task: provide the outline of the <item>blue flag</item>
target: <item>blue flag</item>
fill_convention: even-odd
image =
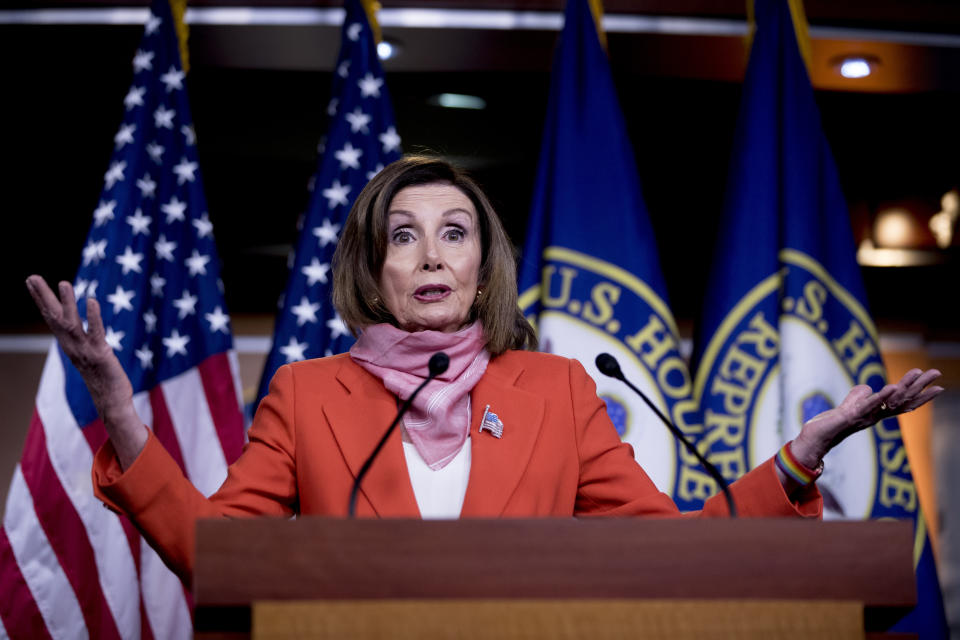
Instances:
[[[886,381],[875,328],[869,315],[847,209],[799,46],[787,0],[757,0],[755,34],[744,84],[722,223],[694,357],[696,375],[694,393],[701,403],[704,434],[699,444],[730,481],[769,458],[786,442],[797,436],[804,421],[840,403],[853,384],[867,384],[878,390]],[[917,570],[920,604],[905,624],[929,637],[945,637],[946,627],[941,600],[915,488],[896,418],[887,420],[844,441],[827,456],[818,487],[824,496],[825,518],[908,518],[917,522]]]
[[[377,44],[367,13],[359,0],[345,0],[346,13],[341,35],[342,43],[333,80],[332,96],[327,112],[331,123],[319,149],[321,155],[317,171],[311,182],[312,195],[308,208],[299,225],[300,233],[287,286],[276,321],[273,344],[260,381],[257,402],[267,393],[270,381],[278,368],[286,363],[345,352],[354,340],[330,302],[331,283],[330,262],[341,230],[354,200],[369,180],[386,165],[400,157],[400,139],[395,128],[393,112],[376,49]]]
[[[678,350],[677,328],[668,307],[653,234],[640,189],[634,156],[617,98],[608,62],[587,0],[569,0],[565,12],[565,23],[554,59],[550,97],[530,221],[520,269],[520,304],[526,316],[537,326],[541,350],[579,359],[598,383],[598,389],[622,438],[633,445],[636,457],[660,489],[675,496],[682,508],[699,494],[681,490],[689,485],[687,473],[698,473],[695,461],[689,464],[662,423],[620,382],[603,377],[593,365],[596,354],[608,351],[617,357],[626,376],[638,385],[683,429],[696,424],[687,365]]]

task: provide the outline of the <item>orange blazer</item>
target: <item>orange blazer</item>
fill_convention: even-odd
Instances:
[[[346,516],[348,497],[356,474],[397,412],[396,398],[377,379],[343,355],[288,364],[278,370],[249,430],[249,442],[220,489],[208,499],[196,491],[152,433],[141,455],[123,472],[109,442],[96,454],[93,470],[95,492],[109,507],[128,514],[172,569],[189,585],[193,559],[194,520],[201,517],[288,516],[295,514]],[[592,380],[579,362],[547,354],[513,350],[491,360],[485,375],[471,392],[471,467],[461,517],[534,517],[680,515],[671,499],[659,491],[634,459],[631,446],[620,441]],[[396,429],[364,479],[356,513],[362,517],[420,518],[405,462],[400,432]],[[814,486],[795,493],[796,504],[787,497],[769,460],[732,485],[742,516],[821,516],[822,501]],[[485,406],[498,415],[504,426],[501,440],[478,430]],[[700,515],[721,516],[728,512],[721,496],[709,499]]]

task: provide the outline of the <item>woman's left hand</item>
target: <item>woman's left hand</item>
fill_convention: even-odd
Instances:
[[[829,450],[854,433],[869,427],[884,419],[911,411],[928,402],[944,391],[941,386],[928,386],[940,376],[940,372],[934,369],[927,370],[911,369],[897,384],[889,384],[875,393],[867,385],[858,385],[851,390],[840,405],[818,415],[804,423],[800,433],[791,445],[791,451],[798,461],[812,469],[816,467]]]

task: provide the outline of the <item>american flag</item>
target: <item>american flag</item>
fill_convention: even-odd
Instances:
[[[227,465],[239,456],[244,438],[238,368],[219,278],[219,265],[201,183],[194,135],[173,21],[167,0],[154,0],[133,65],[133,82],[124,100],[124,118],[114,138],[114,149],[74,286],[78,298],[96,297],[101,305],[106,335],[134,385],[134,406],[191,480],[206,495],[216,490],[225,478]],[[0,638],[154,638],[189,637],[192,628],[190,599],[181,584],[127,520],[104,508],[92,494],[91,469],[93,455],[107,437],[80,376],[55,343],[47,356],[22,457],[13,475],[0,537]]]
[[[400,157],[400,140],[395,127],[393,113],[377,52],[377,43],[371,24],[372,17],[357,0],[346,0],[341,47],[333,79],[332,98],[326,110],[331,124],[319,147],[320,159],[317,171],[311,180],[311,196],[308,208],[298,225],[300,233],[295,254],[291,256],[291,272],[276,321],[273,343],[260,383],[257,402],[267,393],[269,382],[278,368],[286,363],[343,352],[353,344],[353,338],[330,302],[330,262],[343,224],[356,197],[369,180],[386,165]]]

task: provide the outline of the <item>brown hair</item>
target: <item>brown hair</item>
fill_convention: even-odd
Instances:
[[[509,349],[535,349],[537,343],[534,331],[519,309],[513,246],[491,204],[478,185],[461,170],[438,158],[410,155],[392,163],[379,172],[359,194],[348,216],[333,258],[333,304],[355,337],[363,327],[384,322],[396,324],[396,320],[384,305],[378,284],[387,249],[389,207],[396,194],[405,187],[437,183],[451,184],[465,194],[476,208],[481,236],[481,263],[478,282],[483,291],[472,311],[473,317],[481,321],[490,354],[498,355]]]

